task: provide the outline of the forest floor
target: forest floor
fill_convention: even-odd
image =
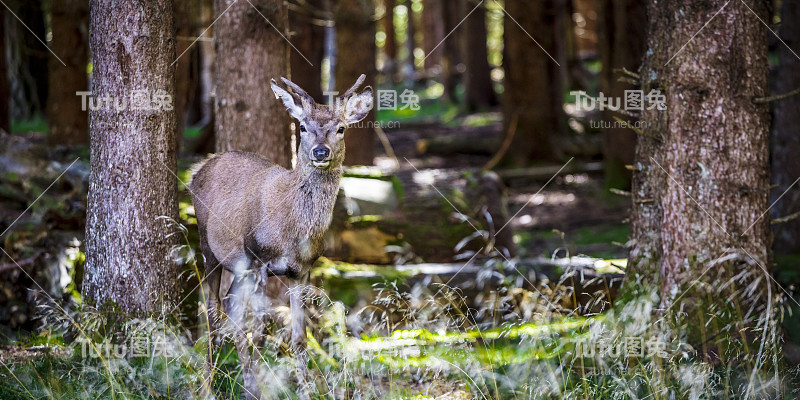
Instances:
[[[647,329],[641,339],[670,348],[671,358],[624,356],[598,358],[580,353],[588,343],[620,348],[630,339],[630,324],[646,325],[647,309],[633,304],[598,315],[578,316],[557,304],[562,296],[557,286],[522,287],[511,284],[493,294],[479,294],[485,308],[464,307],[477,300],[424,279],[407,287],[389,281],[366,286],[374,293],[369,302],[346,308],[333,292],[317,292],[308,308],[313,324],[308,338],[319,398],[482,399],[553,398],[634,398],[669,392],[705,391],[720,381],[708,364],[671,364],[680,358],[679,343],[662,343]],[[194,398],[203,384],[204,342],[195,307],[183,311],[176,319],[188,322],[180,328],[163,321],[140,321],[150,342],[165,343],[172,357],[153,353],[142,357],[117,358],[102,349],[108,341],[90,310],[76,316],[76,306],[68,307],[69,320],[59,313],[34,323],[36,300],[27,289],[34,286],[27,273],[48,290],[63,290],[60,300],[72,302],[80,286],[68,280],[80,276],[88,157],[86,149],[47,151],[42,133],[21,133],[0,155],[0,166],[24,158],[0,179],[0,230],[4,230],[41,194],[41,200],[15,224],[2,246],[17,260],[24,260],[24,273],[12,267],[2,269],[0,324],[5,325],[0,341],[0,395],[0,399],[59,398]],[[607,192],[601,173],[592,168],[577,168],[554,178],[506,179],[508,209],[520,258],[566,258],[581,255],[602,259],[625,259],[630,199]],[[421,142],[435,138],[501,137],[500,114],[492,112],[461,116],[451,109],[439,109],[445,121],[431,122],[415,116],[386,132],[398,164],[378,145],[377,167],[389,172],[434,169],[481,168],[492,156],[492,150],[437,154],[422,150]],[[263,355],[269,370],[264,381],[273,382],[273,398],[295,398],[292,357],[284,344],[286,332],[276,324]],[[238,397],[241,379],[235,350],[227,343],[219,353],[213,387],[227,398]],[[89,349],[73,341],[82,334],[59,325],[81,325],[79,330],[93,332]],[[62,182],[48,189],[50,182],[77,157],[81,158]],[[596,156],[584,156],[572,161],[584,165],[601,160]],[[185,276],[190,285],[197,283],[193,271],[187,267]],[[197,156],[181,159],[181,165],[189,165]],[[192,218],[181,210],[184,223]],[[45,328],[30,336],[36,325]],[[728,379],[722,386],[738,384]],[[538,165],[557,168],[564,164]],[[3,258],[0,267],[11,262]]]
[[[568,249],[571,255],[585,255],[601,258],[625,258],[627,251],[621,246],[627,241],[628,233],[629,199],[609,193],[604,186],[602,174],[598,171],[556,174],[548,184],[549,177],[534,179],[518,179],[507,183],[508,213],[514,217],[510,224],[517,236],[517,241],[522,256],[551,256],[558,249]],[[477,133],[487,137],[501,138],[501,126],[497,121],[484,126],[461,126],[444,128],[440,126],[400,128],[386,133],[399,160],[399,170],[434,168],[450,169],[469,168],[479,168],[486,164],[492,156],[489,148],[485,154],[453,154],[441,155],[420,153],[418,144],[421,140],[448,137],[474,137]],[[499,116],[495,112],[484,115],[487,121],[496,121]],[[549,165],[556,168],[563,166],[570,158],[565,158],[564,162]],[[578,163],[593,161],[584,159],[572,162]],[[563,252],[559,256],[565,256]]]

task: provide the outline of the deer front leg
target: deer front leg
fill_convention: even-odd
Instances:
[[[258,312],[254,308],[259,302],[256,290],[257,286],[255,276],[247,271],[236,271],[230,290],[224,301],[224,305],[227,316],[227,322],[232,331],[235,346],[238,354],[244,382],[245,400],[258,400],[262,398],[258,377],[260,356],[254,360],[254,355],[261,351],[253,341],[254,333],[260,324],[256,323]]]
[[[305,315],[303,301],[303,283],[299,280],[292,285],[289,291],[291,316],[291,334],[292,340],[291,347],[297,359],[297,365],[300,375],[300,386],[304,388],[308,381],[308,357],[306,349],[306,330]]]
[[[206,318],[208,325],[207,340],[207,356],[205,368],[205,378],[201,398],[208,399],[214,399],[212,387],[214,378],[215,366],[215,362],[214,358],[215,352],[215,340],[217,336],[216,331],[219,325],[219,314],[221,310],[219,295],[222,268],[218,263],[210,265],[210,268],[206,268],[206,279],[208,290],[208,296],[206,308]]]

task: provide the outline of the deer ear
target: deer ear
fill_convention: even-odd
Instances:
[[[271,80],[270,85],[277,98],[281,100],[292,117],[299,120],[304,116],[304,110],[301,102],[299,98],[280,87],[273,78]]]
[[[373,106],[373,93],[371,87],[367,87],[364,91],[350,97],[347,101],[343,114],[343,121],[348,125],[356,123],[362,120],[366,117]]]

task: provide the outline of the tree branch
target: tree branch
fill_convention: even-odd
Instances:
[[[800,87],[794,90],[784,94],[772,96],[771,97],[755,98],[753,101],[754,103],[759,104],[766,103],[774,101],[782,100],[795,95],[800,94]]]
[[[785,223],[795,219],[800,218],[800,211],[797,212],[784,217],[775,219],[771,221],[771,224],[776,224]]]
[[[19,266],[20,268],[23,266],[33,264],[36,260],[41,254],[41,252],[38,252],[29,258],[21,260],[18,262],[13,262],[12,258],[12,263],[4,264],[0,265],[0,273],[2,273]]]

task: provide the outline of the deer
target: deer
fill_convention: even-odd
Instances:
[[[345,152],[345,132],[348,127],[363,120],[372,108],[373,101],[372,88],[368,86],[361,92],[356,91],[364,83],[365,75],[361,75],[352,87],[328,105],[319,104],[301,88],[286,78],[280,79],[292,92],[281,87],[273,78],[270,83],[272,91],[297,123],[300,138],[295,167],[290,170],[275,164],[257,154],[235,151],[218,154],[205,161],[193,175],[190,186],[200,237],[208,295],[206,307],[209,327],[208,365],[212,364],[213,346],[212,334],[220,323],[231,332],[243,372],[246,399],[257,399],[262,396],[258,381],[260,371],[259,350],[264,344],[264,332],[269,302],[265,290],[268,277],[285,276],[292,283],[289,291],[291,347],[295,357],[301,386],[308,380],[305,315],[301,287],[314,263],[324,252],[324,235],[331,223],[334,205],[343,171]],[[221,286],[223,270],[234,276],[227,291]]]

